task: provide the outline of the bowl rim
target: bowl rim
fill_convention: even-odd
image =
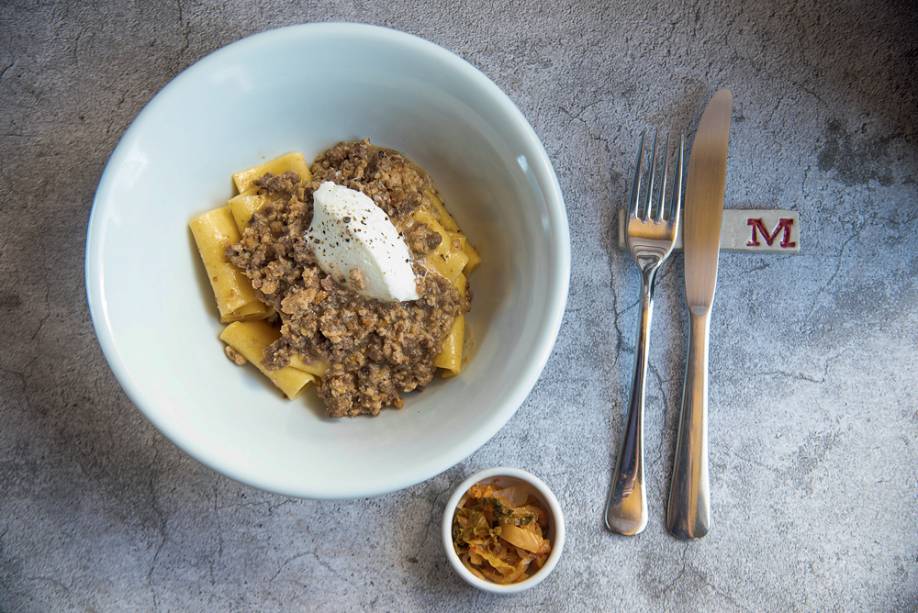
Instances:
[[[441,530],[443,544],[446,556],[454,570],[469,584],[484,591],[499,594],[512,594],[522,592],[539,584],[553,571],[561,557],[566,539],[566,530],[563,512],[557,498],[545,482],[531,473],[522,469],[502,466],[481,470],[471,475],[457,486],[444,508]],[[511,477],[528,483],[540,493],[548,505],[555,531],[552,550],[544,566],[537,572],[525,581],[504,585],[492,583],[476,576],[465,567],[454,550],[452,539],[452,520],[459,501],[469,488],[479,482],[493,477]]]
[[[84,267],[84,279],[92,324],[103,353],[114,375],[132,403],[167,439],[200,463],[238,482],[260,489],[287,496],[314,499],[347,499],[374,496],[400,490],[433,477],[467,458],[495,435],[512,417],[528,396],[545,366],[556,341],[568,298],[570,271],[570,237],[565,205],[559,182],[543,145],[519,109],[499,87],[479,70],[452,52],[420,37],[392,29],[360,23],[329,22],[295,25],[269,30],[246,37],[214,51],[184,69],[151,98],[123,134],[104,167],[94,198],[87,227]],[[116,169],[124,164],[130,146],[144,121],[170,93],[187,80],[196,79],[231,49],[237,52],[275,43],[284,39],[329,35],[357,37],[384,44],[401,45],[441,63],[444,70],[456,71],[475,83],[491,102],[512,120],[512,129],[533,158],[527,161],[545,197],[550,224],[556,236],[551,255],[557,264],[548,284],[548,296],[552,297],[541,333],[530,352],[530,359],[516,381],[488,419],[477,426],[473,435],[447,452],[407,469],[399,476],[362,487],[339,488],[333,491],[300,481],[295,483],[265,480],[261,475],[247,475],[221,465],[218,458],[204,454],[195,442],[195,437],[184,434],[170,420],[163,418],[144,396],[138,382],[132,376],[115,340],[105,298],[101,233],[102,221],[109,212]]]

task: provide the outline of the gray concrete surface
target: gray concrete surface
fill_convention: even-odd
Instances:
[[[5,3],[0,11],[0,564],[0,611],[226,610],[419,611],[504,610],[913,610],[918,602],[918,418],[918,140],[915,129],[918,34],[914,4],[906,2],[699,2],[449,2],[178,2],[174,3]],[[479,66],[515,100],[545,143],[566,194],[574,252],[570,301],[556,349],[535,390],[508,426],[465,463],[407,491],[370,500],[330,503],[286,499],[245,488],[202,467],[175,449],[132,407],[105,364],[88,320],[82,277],[84,233],[96,182],[116,141],[147,100],[182,69],[222,45],[270,27],[320,20],[359,20],[398,28],[430,38]],[[610,446],[622,429],[636,323],[637,274],[627,255],[615,250],[612,206],[622,200],[639,129],[656,121],[679,126],[695,119],[706,96],[718,85],[731,86],[737,99],[729,172],[728,207],[779,206],[797,209],[805,225],[800,256],[724,256],[713,324],[711,449],[715,525],[707,540],[685,545],[666,536],[661,521],[680,386],[684,328],[679,257],[659,286],[647,425],[651,520],[643,536],[626,540],[603,532],[600,517],[611,462]],[[469,589],[446,566],[436,528],[447,491],[468,471],[497,463],[526,467],[550,482],[566,510],[570,538],[560,567],[540,588],[501,600]]]

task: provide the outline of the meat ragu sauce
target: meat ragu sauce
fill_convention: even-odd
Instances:
[[[265,175],[257,183],[260,192],[269,198],[253,216],[239,242],[228,249],[228,259],[245,273],[262,301],[274,308],[281,321],[280,336],[265,352],[265,363],[271,368],[282,368],[297,354],[307,361],[322,360],[329,364],[317,391],[330,416],[377,415],[384,407],[402,407],[402,394],[421,389],[431,382],[437,370],[434,361],[457,316],[469,310],[470,298],[444,277],[422,265],[421,259],[440,244],[441,236],[413,218],[412,213],[421,207],[431,207],[432,184],[426,173],[399,153],[376,147],[365,141],[341,142],[316,159],[311,168],[312,179],[305,183],[292,171],[279,176]],[[383,302],[362,296],[321,271],[303,236],[311,223],[313,191],[325,180],[363,192],[385,211],[406,241],[413,255],[419,299],[411,302]]]

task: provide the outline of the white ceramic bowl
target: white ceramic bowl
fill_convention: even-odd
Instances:
[[[199,461],[241,482],[282,494],[316,498],[345,498],[380,494],[418,483],[456,464],[492,437],[510,418],[535,384],[556,338],[566,302],[570,264],[568,225],[560,188],[543,147],[521,113],[496,85],[468,63],[432,43],[395,31],[358,24],[310,24],[266,32],[225,47],[193,65],[158,93],[131,125],[109,160],[96,194],[87,237],[86,281],[93,322],[105,355],[127,394],[161,432]],[[255,370],[235,368],[222,354],[215,303],[186,224],[194,214],[223,203],[230,195],[230,173],[288,151],[301,150],[310,159],[337,141],[362,137],[402,151],[428,169],[458,221],[480,251],[484,262],[471,278],[474,300],[470,317],[471,359],[460,377],[436,383],[409,398],[403,411],[387,410],[377,418],[327,420],[317,398],[286,402]]]
[[[539,584],[553,571],[563,552],[566,536],[563,512],[554,494],[542,480],[528,472],[520,469],[505,467],[498,467],[479,471],[468,478],[455,489],[444,510],[441,531],[446,556],[454,570],[469,584],[484,591],[500,594],[513,594],[529,589]],[[552,549],[544,566],[525,581],[506,585],[496,584],[477,577],[464,566],[454,548],[452,537],[452,521],[457,507],[462,497],[472,485],[483,482],[499,484],[504,487],[521,483],[529,486],[533,494],[539,498],[549,515],[549,526],[547,536],[551,541]]]

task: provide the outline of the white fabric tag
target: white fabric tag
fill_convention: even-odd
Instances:
[[[722,250],[768,253],[798,253],[800,249],[799,218],[797,211],[774,209],[725,209],[723,215],[720,246]],[[626,212],[619,208],[619,225],[618,240],[620,249],[625,247]],[[675,248],[680,250],[682,246],[681,227],[677,237]]]

